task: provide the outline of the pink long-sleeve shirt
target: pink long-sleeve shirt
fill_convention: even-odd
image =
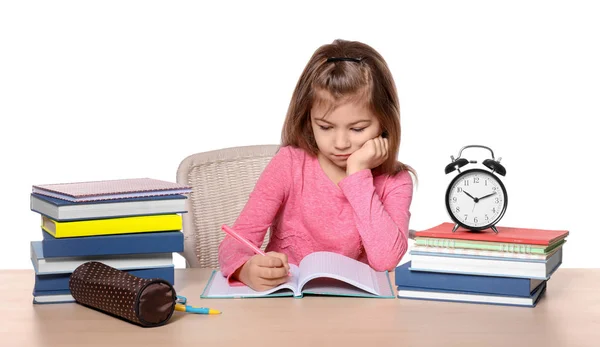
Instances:
[[[318,251],[329,251],[345,255],[368,264],[377,271],[390,270],[396,266],[407,250],[408,228],[410,216],[409,210],[413,192],[413,183],[409,173],[404,171],[393,176],[387,175],[373,176],[371,170],[362,170],[346,177],[337,184],[330,180],[321,167],[316,156],[310,155],[301,149],[288,146],[280,148],[262,173],[244,208],[233,226],[236,231],[258,247],[262,244],[267,228],[272,227],[271,238],[265,250],[287,254],[289,263],[297,264],[308,254]],[[228,277],[255,254],[230,236],[226,236],[219,247],[219,260],[222,274]]]

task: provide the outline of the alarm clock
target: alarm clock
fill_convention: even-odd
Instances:
[[[458,171],[458,175],[453,178],[446,191],[445,200],[446,209],[454,223],[453,233],[459,226],[474,231],[480,231],[491,228],[497,235],[498,231],[495,226],[506,212],[508,198],[506,188],[497,175],[505,176],[506,170],[500,163],[501,158],[495,159],[493,151],[488,147],[480,145],[469,145],[460,149],[457,159],[451,156],[452,162],[445,167],[445,173],[448,174],[454,171]],[[463,151],[468,148],[481,148],[489,150],[491,154],[491,159],[485,159],[482,163],[488,170],[474,168],[461,171],[460,169],[469,164],[474,164],[478,162],[461,157]]]

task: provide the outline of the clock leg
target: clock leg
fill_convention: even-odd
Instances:
[[[495,226],[491,226],[492,230],[497,234],[498,234],[498,231],[496,227]]]
[[[459,225],[457,224],[456,223],[452,230],[453,233],[458,229]]]

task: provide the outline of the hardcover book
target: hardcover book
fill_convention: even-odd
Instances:
[[[69,280],[72,273],[62,273],[58,274],[49,274],[35,275],[34,291],[41,292],[48,294],[49,291],[69,290]],[[119,269],[135,276],[146,279],[159,278],[163,279],[174,285],[174,266],[170,266],[166,267],[141,269],[132,269],[128,270],[124,269]]]
[[[191,187],[175,183],[149,178],[135,178],[133,179],[124,179],[81,182],[54,184],[32,185],[32,193],[36,193],[74,202],[93,201],[137,197],[167,195],[182,194],[191,193]]]
[[[534,229],[496,226],[498,234],[494,233],[491,229],[475,232],[459,227],[455,232],[451,232],[455,224],[449,223],[443,223],[435,227],[425,230],[416,232],[414,236],[419,237],[441,238],[480,241],[514,243],[521,244],[544,245],[548,246],[563,239],[570,233],[565,230],[556,230]]]
[[[58,222],[42,215],[42,229],[49,233],[56,238],[90,236],[136,233],[162,231],[169,231],[180,230],[182,227],[182,216],[174,213],[169,215],[160,215],[129,217],[80,221]]]
[[[91,261],[97,261],[121,270],[154,268],[174,266],[172,253],[135,254],[127,255],[94,256],[78,257],[69,257],[47,258],[44,257],[41,241],[30,241],[31,251],[31,259],[36,275],[66,273],[72,273],[77,267],[86,262]]]
[[[468,303],[489,304],[515,306],[535,307],[545,291],[548,283],[544,281],[541,285],[539,285],[529,297],[496,295],[467,292],[449,291],[425,289],[416,289],[412,287],[398,287],[398,298],[405,299],[412,299],[455,302]]]
[[[30,199],[30,209],[45,216],[57,221],[68,221],[111,218],[120,217],[152,215],[166,214],[187,213],[186,201],[187,197],[183,195],[171,195],[147,197],[121,199],[117,200],[107,200],[88,202],[72,202],[38,194],[31,194]]]
[[[34,290],[32,294],[33,294],[33,304],[50,304],[67,303],[71,303],[76,301],[72,296],[70,290],[43,291],[38,291]]]
[[[401,288],[418,290],[423,289],[449,291],[470,293],[525,297],[528,297],[545,281],[536,279],[484,276],[460,274],[410,271],[411,263],[410,261],[395,268],[395,284]]]
[[[521,259],[515,258],[487,257],[436,253],[427,253],[411,251],[411,270],[448,273],[457,273],[474,275],[525,278],[547,280],[551,275],[562,263],[562,247],[547,260]]]
[[[298,266],[290,263],[290,271],[292,275],[287,282],[283,284],[266,291],[256,291],[246,286],[232,286],[219,270],[213,272],[201,296],[203,298],[240,298],[290,296],[300,298],[305,295],[322,295],[385,298],[395,298],[388,272],[376,272],[368,265],[345,256],[330,252],[315,252],[305,257]]]
[[[87,237],[56,238],[42,230],[43,237],[42,246],[45,258],[105,255],[164,253],[183,252],[184,242],[184,234],[180,231],[166,231],[139,233],[110,235]]]

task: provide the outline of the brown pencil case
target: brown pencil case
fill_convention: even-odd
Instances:
[[[70,277],[69,286],[73,298],[79,303],[102,312],[145,327],[154,327],[163,325],[170,319],[175,308],[177,297],[174,288],[168,281],[161,279],[144,279],[106,265],[100,262],[91,261],[78,266]]]

